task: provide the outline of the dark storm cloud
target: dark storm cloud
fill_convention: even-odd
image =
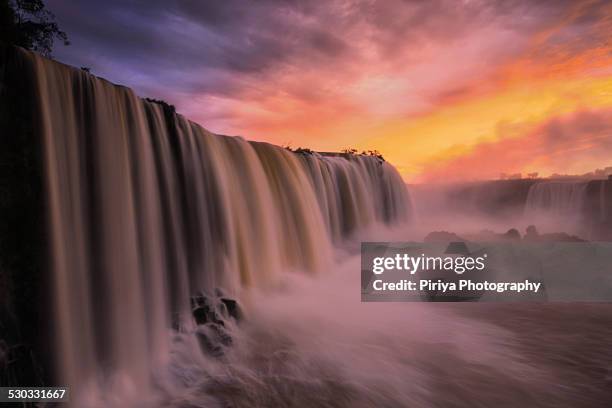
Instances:
[[[70,35],[73,46],[56,50],[57,57],[75,65],[90,65],[95,73],[100,62],[112,63],[128,73],[139,73],[163,80],[166,74],[177,77],[168,71],[175,70],[187,75],[205,74],[217,77],[218,82],[203,80],[199,89],[220,92],[227,87],[228,73],[235,72],[239,74],[260,73],[273,66],[281,65],[304,52],[335,57],[347,48],[342,39],[314,24],[302,24],[295,22],[314,10],[305,3],[296,6],[286,1],[267,1],[252,3],[237,1],[210,2],[190,1],[108,1],[104,2],[84,1],[74,4],[51,0],[48,7],[56,14],[61,25]],[[122,76],[120,72],[101,72],[115,79]],[[187,77],[185,84],[194,85]]]
[[[238,0],[210,1],[182,0],[106,0],[82,0],[78,2],[48,0],[48,8],[55,13],[62,28],[69,34],[72,44],[68,47],[57,46],[55,54],[61,60],[77,66],[90,66],[93,72],[114,81],[135,87],[141,93],[172,98],[174,94],[188,95],[205,94],[231,96],[239,89],[257,88],[257,81],[275,80],[279,71],[335,66],[339,72],[358,64],[365,45],[384,63],[403,63],[413,55],[419,59],[419,50],[432,44],[458,41],[471,30],[493,22],[526,35],[540,28],[544,22],[559,20],[575,2],[565,1],[441,1],[364,0],[352,2],[331,1],[264,0],[253,2]],[[589,11],[584,18],[595,18],[597,12]],[[515,52],[510,44],[507,53]]]

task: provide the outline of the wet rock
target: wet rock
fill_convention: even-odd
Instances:
[[[454,242],[465,241],[465,239],[452,232],[444,231],[432,231],[424,238],[424,242]]]
[[[526,232],[524,239],[525,241],[534,242],[586,242],[586,240],[570,234],[563,232],[547,233],[543,234],[539,234],[535,226],[531,225],[527,227]]]
[[[206,307],[210,308],[211,305],[212,307],[212,297],[204,292],[200,292],[197,294],[191,297],[191,303],[193,308],[200,307]]]
[[[214,323],[224,325],[223,318],[232,318],[237,321],[242,318],[242,314],[239,305],[237,301],[228,297],[211,296],[202,292],[194,296],[193,296],[191,300],[193,317],[198,324]],[[223,294],[221,290],[216,290],[216,294]]]
[[[524,240],[529,241],[538,241],[540,237],[536,227],[533,225],[529,225],[526,229],[526,234],[525,232]]]
[[[196,307],[192,312],[196,323],[200,325],[208,323],[209,319],[208,318],[208,312],[206,308],[204,307]]]
[[[503,239],[510,240],[521,240],[521,236],[518,230],[514,228],[511,228],[505,233],[501,236]]]
[[[222,357],[225,353],[225,348],[231,346],[233,343],[233,339],[226,329],[224,327],[214,323],[206,323],[208,324],[198,326],[195,333],[202,351],[207,354],[214,357]]]
[[[217,306],[217,310],[223,319],[227,319],[231,317],[229,314],[229,312],[224,302],[219,302]]]
[[[195,333],[201,348],[204,353],[214,357],[219,357],[223,356],[225,352],[224,348],[232,345],[233,341],[232,337],[226,323],[231,319],[237,321],[242,318],[242,314],[239,305],[237,301],[226,296],[225,292],[217,287],[213,295],[201,292],[191,298],[192,312],[193,317],[198,326]]]
[[[225,354],[224,350],[221,344],[212,336],[210,332],[202,331],[196,331],[196,337],[201,349],[204,353],[209,355],[213,357],[220,357]]]
[[[221,298],[221,302],[225,307],[230,317],[234,318],[236,321],[240,321],[242,317],[241,309],[240,308],[238,304],[235,300],[227,298]]]
[[[232,344],[233,340],[225,328],[218,325],[212,324],[207,325],[207,326],[210,331],[216,338],[220,343],[226,346],[230,346]]]
[[[587,242],[587,241],[576,236],[568,234],[564,232],[559,232],[555,233],[542,234],[538,237],[540,241],[549,242]]]

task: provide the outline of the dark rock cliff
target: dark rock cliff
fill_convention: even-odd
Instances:
[[[21,59],[19,49],[0,45],[0,386],[6,385],[37,386],[48,382],[50,373],[41,368],[47,366],[44,350],[50,350],[50,315],[45,287],[51,284],[44,272],[46,259],[43,178],[43,153],[36,122],[32,117],[37,108],[34,104],[35,99],[32,66]]]

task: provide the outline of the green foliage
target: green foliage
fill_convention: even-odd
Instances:
[[[380,160],[384,162],[385,160],[381,153],[377,150],[369,150],[367,151],[363,151],[361,154],[375,157]]]
[[[313,150],[306,148],[299,147],[295,149],[290,146],[292,145],[288,144],[283,146],[285,149],[297,154],[306,155],[311,155],[315,153]]]
[[[371,156],[376,158],[383,162],[385,161],[384,157],[382,155],[379,151],[375,150],[362,151],[360,154],[357,149],[352,148],[342,149],[341,153],[345,155],[345,156],[362,155],[367,156]]]
[[[148,102],[153,103],[161,105],[165,112],[167,110],[173,114],[177,111],[176,110],[175,106],[170,104],[165,101],[157,99],[151,98],[146,98],[144,99]]]
[[[357,149],[351,148],[347,148],[340,151],[340,155],[341,155],[348,159],[353,156],[369,156],[377,158],[381,162],[385,162],[384,158],[380,152],[376,150],[361,151],[363,152],[359,153]],[[315,153],[313,150],[306,148],[302,148],[300,147],[293,149],[290,144],[287,144],[282,147],[294,153],[305,155],[311,155]],[[320,153],[326,156],[326,154],[337,155],[337,153]]]
[[[62,41],[64,45],[69,45],[67,34],[60,29],[55,21],[55,16],[46,9],[42,0],[0,0],[0,41],[38,52],[46,56],[50,56],[55,39]]]
[[[342,153],[346,155],[355,155],[359,152],[355,149],[351,148],[349,148],[341,150]]]
[[[298,154],[308,155],[312,155],[314,152],[313,150],[306,148],[302,148],[300,147],[293,151]]]

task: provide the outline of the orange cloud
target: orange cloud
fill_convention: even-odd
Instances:
[[[214,132],[327,151],[348,148],[378,150],[399,169],[407,181],[428,179],[447,164],[469,159],[480,147],[499,143],[519,149],[535,130],[555,119],[578,112],[612,110],[612,4],[606,1],[584,0],[561,0],[552,2],[487,0],[458,2],[453,0],[414,1],[331,0],[325,3],[275,1],[258,2],[246,10],[238,0],[219,2],[151,2],[148,13],[139,13],[135,4],[112,0],[102,8],[94,2],[83,2],[96,10],[96,23],[85,24],[72,7],[58,4],[54,10],[74,41],[64,58],[79,58],[74,64],[91,66],[96,73],[133,86],[143,95],[163,98],[176,105],[178,110]],[[553,167],[542,159],[529,165],[533,170],[544,172]],[[473,173],[455,165],[453,178],[474,177]],[[590,164],[593,168],[608,164],[593,154]],[[115,16],[138,16],[126,24]],[[521,152],[506,152],[510,157]]]
[[[348,147],[379,150],[398,168],[407,181],[429,180],[435,175],[449,176],[443,169],[446,162],[453,170],[453,178],[497,177],[500,172],[528,171],[499,159],[488,171],[472,172],[466,160],[482,160],[481,156],[472,154],[480,147],[498,143],[520,150],[536,129],[556,118],[582,111],[612,108],[612,50],[606,36],[612,27],[612,7],[603,3],[589,1],[561,3],[549,9],[532,6],[504,11],[497,6],[474,13],[475,17],[460,13],[454,21],[451,14],[430,15],[412,30],[395,27],[389,32],[407,34],[407,42],[390,40],[384,27],[374,26],[361,15],[354,20],[339,22],[337,33],[347,46],[342,52],[342,57],[304,61],[303,66],[285,65],[271,72],[272,77],[247,83],[239,98],[234,95],[226,101],[231,112],[219,125],[228,133],[295,146],[306,146],[319,150],[337,150]],[[391,22],[418,16],[419,8],[403,9],[398,6]],[[529,170],[545,173],[554,167],[541,160],[530,163]],[[608,165],[593,157],[590,164],[584,156],[581,161],[592,168]],[[520,155],[520,151],[504,153],[509,157]],[[508,165],[508,169],[498,168],[502,162]],[[204,103],[195,102],[195,110]]]
[[[612,109],[612,77],[580,77],[537,82],[528,82],[481,97],[439,107],[435,110],[417,117],[388,121],[378,129],[377,135],[359,146],[359,148],[377,148],[393,163],[400,166],[405,179],[413,181],[430,172],[431,167],[440,162],[450,161],[476,148],[479,144],[496,142],[500,140],[521,137],[552,118],[567,115],[577,111],[592,109]],[[473,177],[473,173],[464,175],[458,168],[454,178]],[[593,160],[593,168],[603,164]]]
[[[482,143],[459,155],[448,160],[441,159],[438,163],[431,162],[427,172],[421,175],[420,181],[448,181],[497,178],[501,173],[521,173],[538,172],[543,176],[554,174],[582,174],[594,170],[594,163],[612,164],[612,110],[578,112],[552,119],[519,137],[504,138],[500,140]]]

